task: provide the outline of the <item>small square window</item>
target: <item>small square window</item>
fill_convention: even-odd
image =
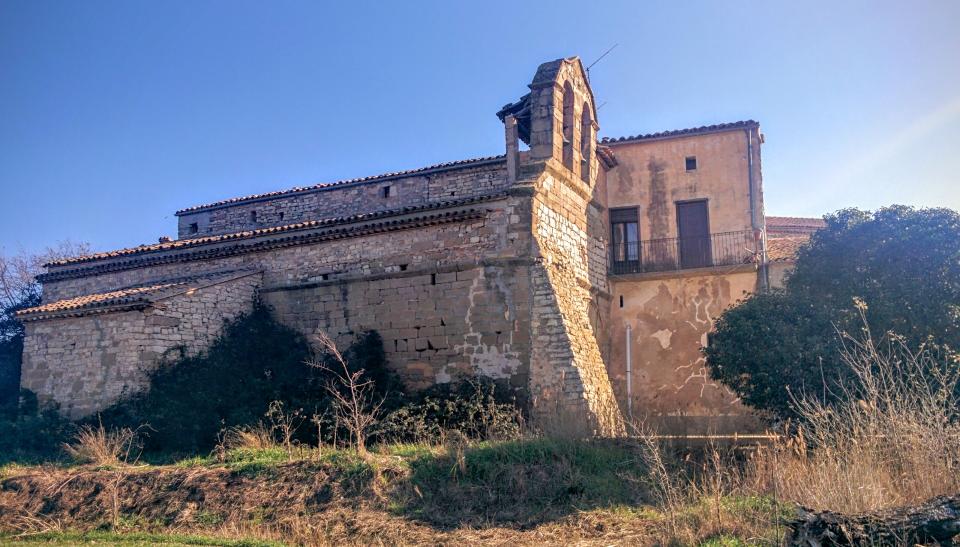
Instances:
[[[687,171],[692,171],[697,169],[697,160],[696,156],[689,156],[685,158],[685,165]]]
[[[383,198],[389,198],[391,194],[391,187],[389,186],[384,186],[381,190],[381,194]]]
[[[188,229],[188,233],[191,234],[195,234],[199,232],[199,228],[198,223],[190,223]]]

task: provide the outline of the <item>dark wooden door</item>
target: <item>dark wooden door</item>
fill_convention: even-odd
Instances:
[[[712,265],[712,258],[708,214],[707,201],[696,201],[692,202],[677,203],[677,212],[679,239],[678,243],[680,268],[686,268],[708,267]]]

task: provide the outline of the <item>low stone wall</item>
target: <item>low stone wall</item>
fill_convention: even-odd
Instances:
[[[193,355],[206,349],[221,332],[225,322],[250,309],[260,282],[260,274],[254,274],[172,296],[144,309],[31,321],[25,323],[26,329],[21,386],[36,393],[41,404],[56,403],[63,414],[71,418],[83,417],[109,406],[124,395],[147,387],[147,373],[166,359],[184,354]]]

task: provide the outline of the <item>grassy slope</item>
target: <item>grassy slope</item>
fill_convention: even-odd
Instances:
[[[409,445],[389,446],[364,459],[349,451],[305,451],[291,456],[281,449],[230,451],[225,459],[193,458],[175,464],[124,469],[9,468],[0,486],[0,531],[20,530],[25,517],[58,524],[69,530],[96,530],[104,536],[77,536],[79,532],[36,535],[22,541],[72,544],[90,541],[107,545],[176,544],[254,545],[209,536],[265,538],[284,542],[316,544],[425,543],[471,544],[492,542],[537,545],[573,542],[586,545],[648,544],[680,525],[701,530],[682,541],[716,546],[741,544],[737,538],[756,535],[757,526],[744,527],[735,514],[762,521],[772,514],[766,500],[720,499],[720,510],[707,502],[693,502],[670,518],[650,504],[647,473],[637,446],[619,442],[585,442],[533,439],[443,447]],[[156,535],[109,535],[111,530]],[[169,536],[169,532],[202,534],[198,536]],[[760,525],[762,533],[769,534],[772,527]],[[15,541],[9,534],[0,543]]]

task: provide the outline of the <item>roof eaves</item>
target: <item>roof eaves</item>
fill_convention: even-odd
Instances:
[[[759,127],[759,122],[752,120],[745,120],[734,122],[717,124],[713,125],[666,131],[654,133],[614,138],[609,137],[605,137],[599,142],[606,145],[614,145],[670,139],[729,131],[739,129]]]

